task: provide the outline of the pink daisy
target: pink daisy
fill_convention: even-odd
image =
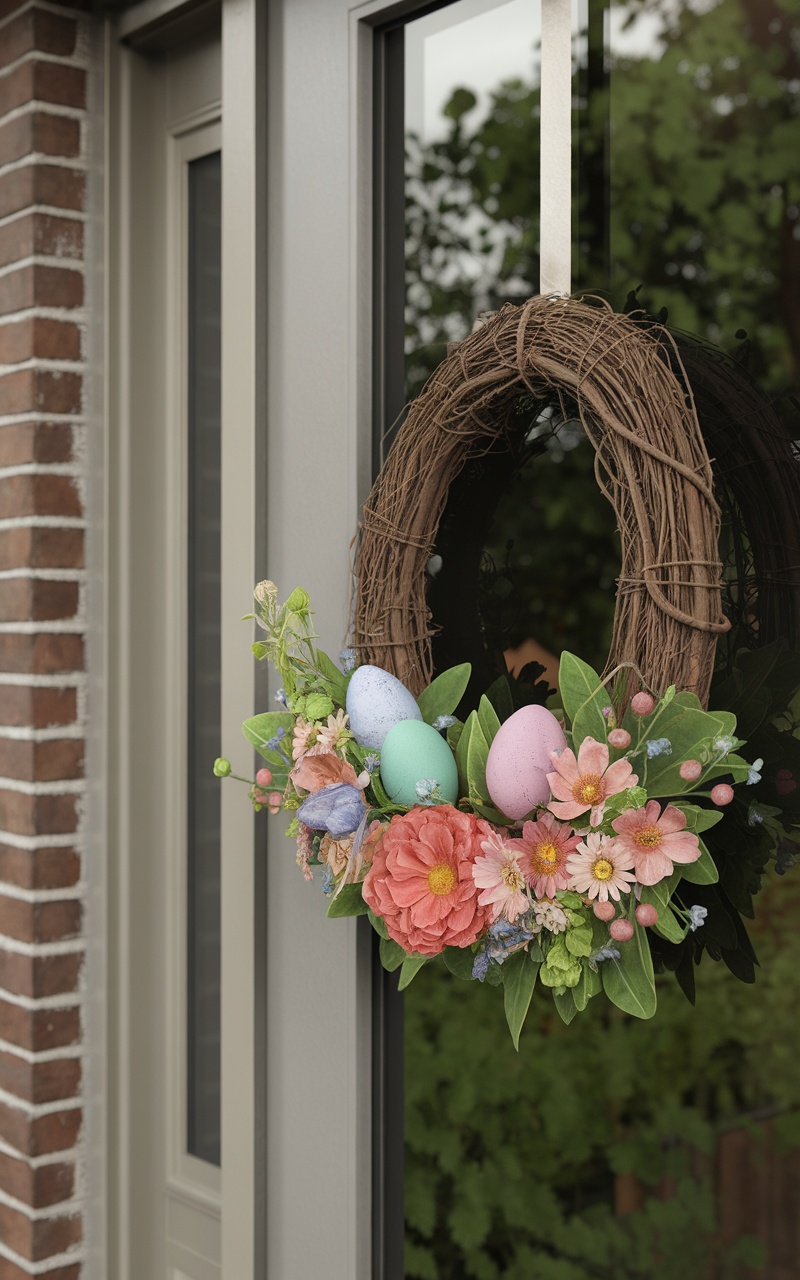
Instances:
[[[294,725],[292,749],[292,757],[295,762],[302,760],[309,749],[316,741],[315,726],[301,717],[297,717]]]
[[[621,846],[621,842],[592,831],[577,847],[577,851],[567,858],[567,868],[571,877],[571,888],[601,902],[607,902],[610,897],[619,902],[621,892],[628,892],[636,877],[632,874],[633,858],[627,849]]]
[[[480,906],[491,906],[493,921],[503,915],[513,924],[519,914],[525,912],[530,904],[526,888],[526,882],[520,866],[515,846],[520,842],[506,841],[498,832],[493,832],[489,838],[481,843],[483,855],[476,858],[472,868],[473,879],[477,887],[483,890],[478,899]]]
[[[597,826],[602,821],[605,801],[608,797],[636,785],[639,779],[626,758],[609,765],[609,747],[587,736],[580,745],[577,760],[572,750],[568,748],[559,755],[550,753],[556,772],[546,774],[554,798],[547,807],[558,818],[569,821],[590,810],[590,825]]]
[[[317,746],[327,751],[337,751],[343,753],[347,743],[353,736],[349,728],[349,718],[345,710],[339,709],[336,714],[327,716],[327,725],[317,728]]]
[[[520,844],[524,849],[519,858],[519,864],[528,883],[532,888],[537,898],[552,898],[558,890],[568,888],[569,874],[566,867],[567,858],[577,847],[580,837],[573,834],[572,828],[558,822],[550,813],[540,811],[535,821],[524,822]]]
[[[637,881],[644,885],[653,885],[672,874],[674,863],[687,864],[696,861],[701,854],[697,834],[685,830],[687,821],[686,815],[673,805],[668,805],[662,814],[657,800],[650,800],[644,808],[626,811],[611,823],[618,837],[614,842],[615,846],[623,849],[631,855]]]

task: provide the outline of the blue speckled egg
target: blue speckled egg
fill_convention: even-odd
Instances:
[[[554,769],[550,756],[551,751],[562,751],[566,746],[566,739],[557,718],[543,706],[532,705],[523,707],[511,715],[500,727],[490,747],[486,768],[487,788],[494,804],[501,813],[514,820],[522,819],[538,804],[548,803],[550,797],[550,789],[546,774]]]
[[[409,807],[419,802],[415,784],[423,780],[436,780],[442,797],[449,803],[454,804],[458,796],[458,774],[454,756],[446,741],[437,730],[422,721],[407,720],[397,723],[387,734],[381,754],[380,771],[381,779],[388,794],[395,803]]]
[[[422,715],[412,694],[395,676],[376,666],[366,664],[356,669],[349,682],[346,700],[346,709],[354,736],[359,745],[381,751],[388,731],[400,721],[422,721]]]

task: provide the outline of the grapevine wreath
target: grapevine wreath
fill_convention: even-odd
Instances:
[[[790,707],[796,692],[797,543],[798,478],[789,437],[770,405],[738,366],[641,314],[618,314],[596,299],[536,297],[521,306],[506,305],[448,355],[412,405],[363,511],[357,556],[352,636],[338,666],[316,646],[308,594],[297,587],[282,604],[273,582],[258,584],[256,619],[264,633],[252,649],[279,669],[281,709],[252,717],[242,727],[266,763],[248,784],[255,807],[289,811],[302,874],[321,878],[330,916],[366,915],[379,935],[382,963],[399,971],[402,988],[436,955],[459,977],[502,986],[507,1020],[516,1045],[538,979],[567,1023],[600,993],[625,1012],[645,1019],[656,1013],[655,973],[670,968],[693,1000],[694,966],[705,951],[751,982],[756,959],[743,924],[770,858],[781,873],[794,860],[800,814],[795,780],[800,760]],[[464,496],[509,474],[545,409],[561,421],[578,418],[595,451],[595,479],[616,513],[622,552],[611,651],[602,676],[572,653],[561,654],[558,686],[489,672],[467,589],[457,592],[476,662],[458,662],[436,675],[429,563],[467,514],[478,547],[484,526]],[[232,765],[220,758],[214,771],[228,777]]]

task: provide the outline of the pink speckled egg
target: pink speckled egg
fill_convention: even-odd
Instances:
[[[490,747],[486,769],[487,788],[494,805],[503,815],[516,820],[522,818],[538,804],[547,802],[551,796],[546,774],[554,770],[549,752],[566,748],[566,741],[562,728],[555,716],[541,705],[525,706],[512,714],[500,727]]]

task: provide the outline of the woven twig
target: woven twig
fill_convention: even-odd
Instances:
[[[506,436],[523,393],[538,399],[563,393],[575,400],[586,432],[595,449],[597,482],[616,510],[622,558],[609,667],[635,662],[652,688],[663,689],[672,682],[707,700],[717,636],[730,626],[722,615],[718,550],[720,515],[712,490],[711,468],[691,396],[669,365],[683,371],[676,346],[665,328],[645,327],[597,302],[535,297],[522,306],[507,305],[453,351],[437,369],[413,404],[364,509],[357,559],[353,643],[364,659],[392,671],[417,694],[431,680],[431,616],[425,600],[426,569],[451,483],[465,465]]]

